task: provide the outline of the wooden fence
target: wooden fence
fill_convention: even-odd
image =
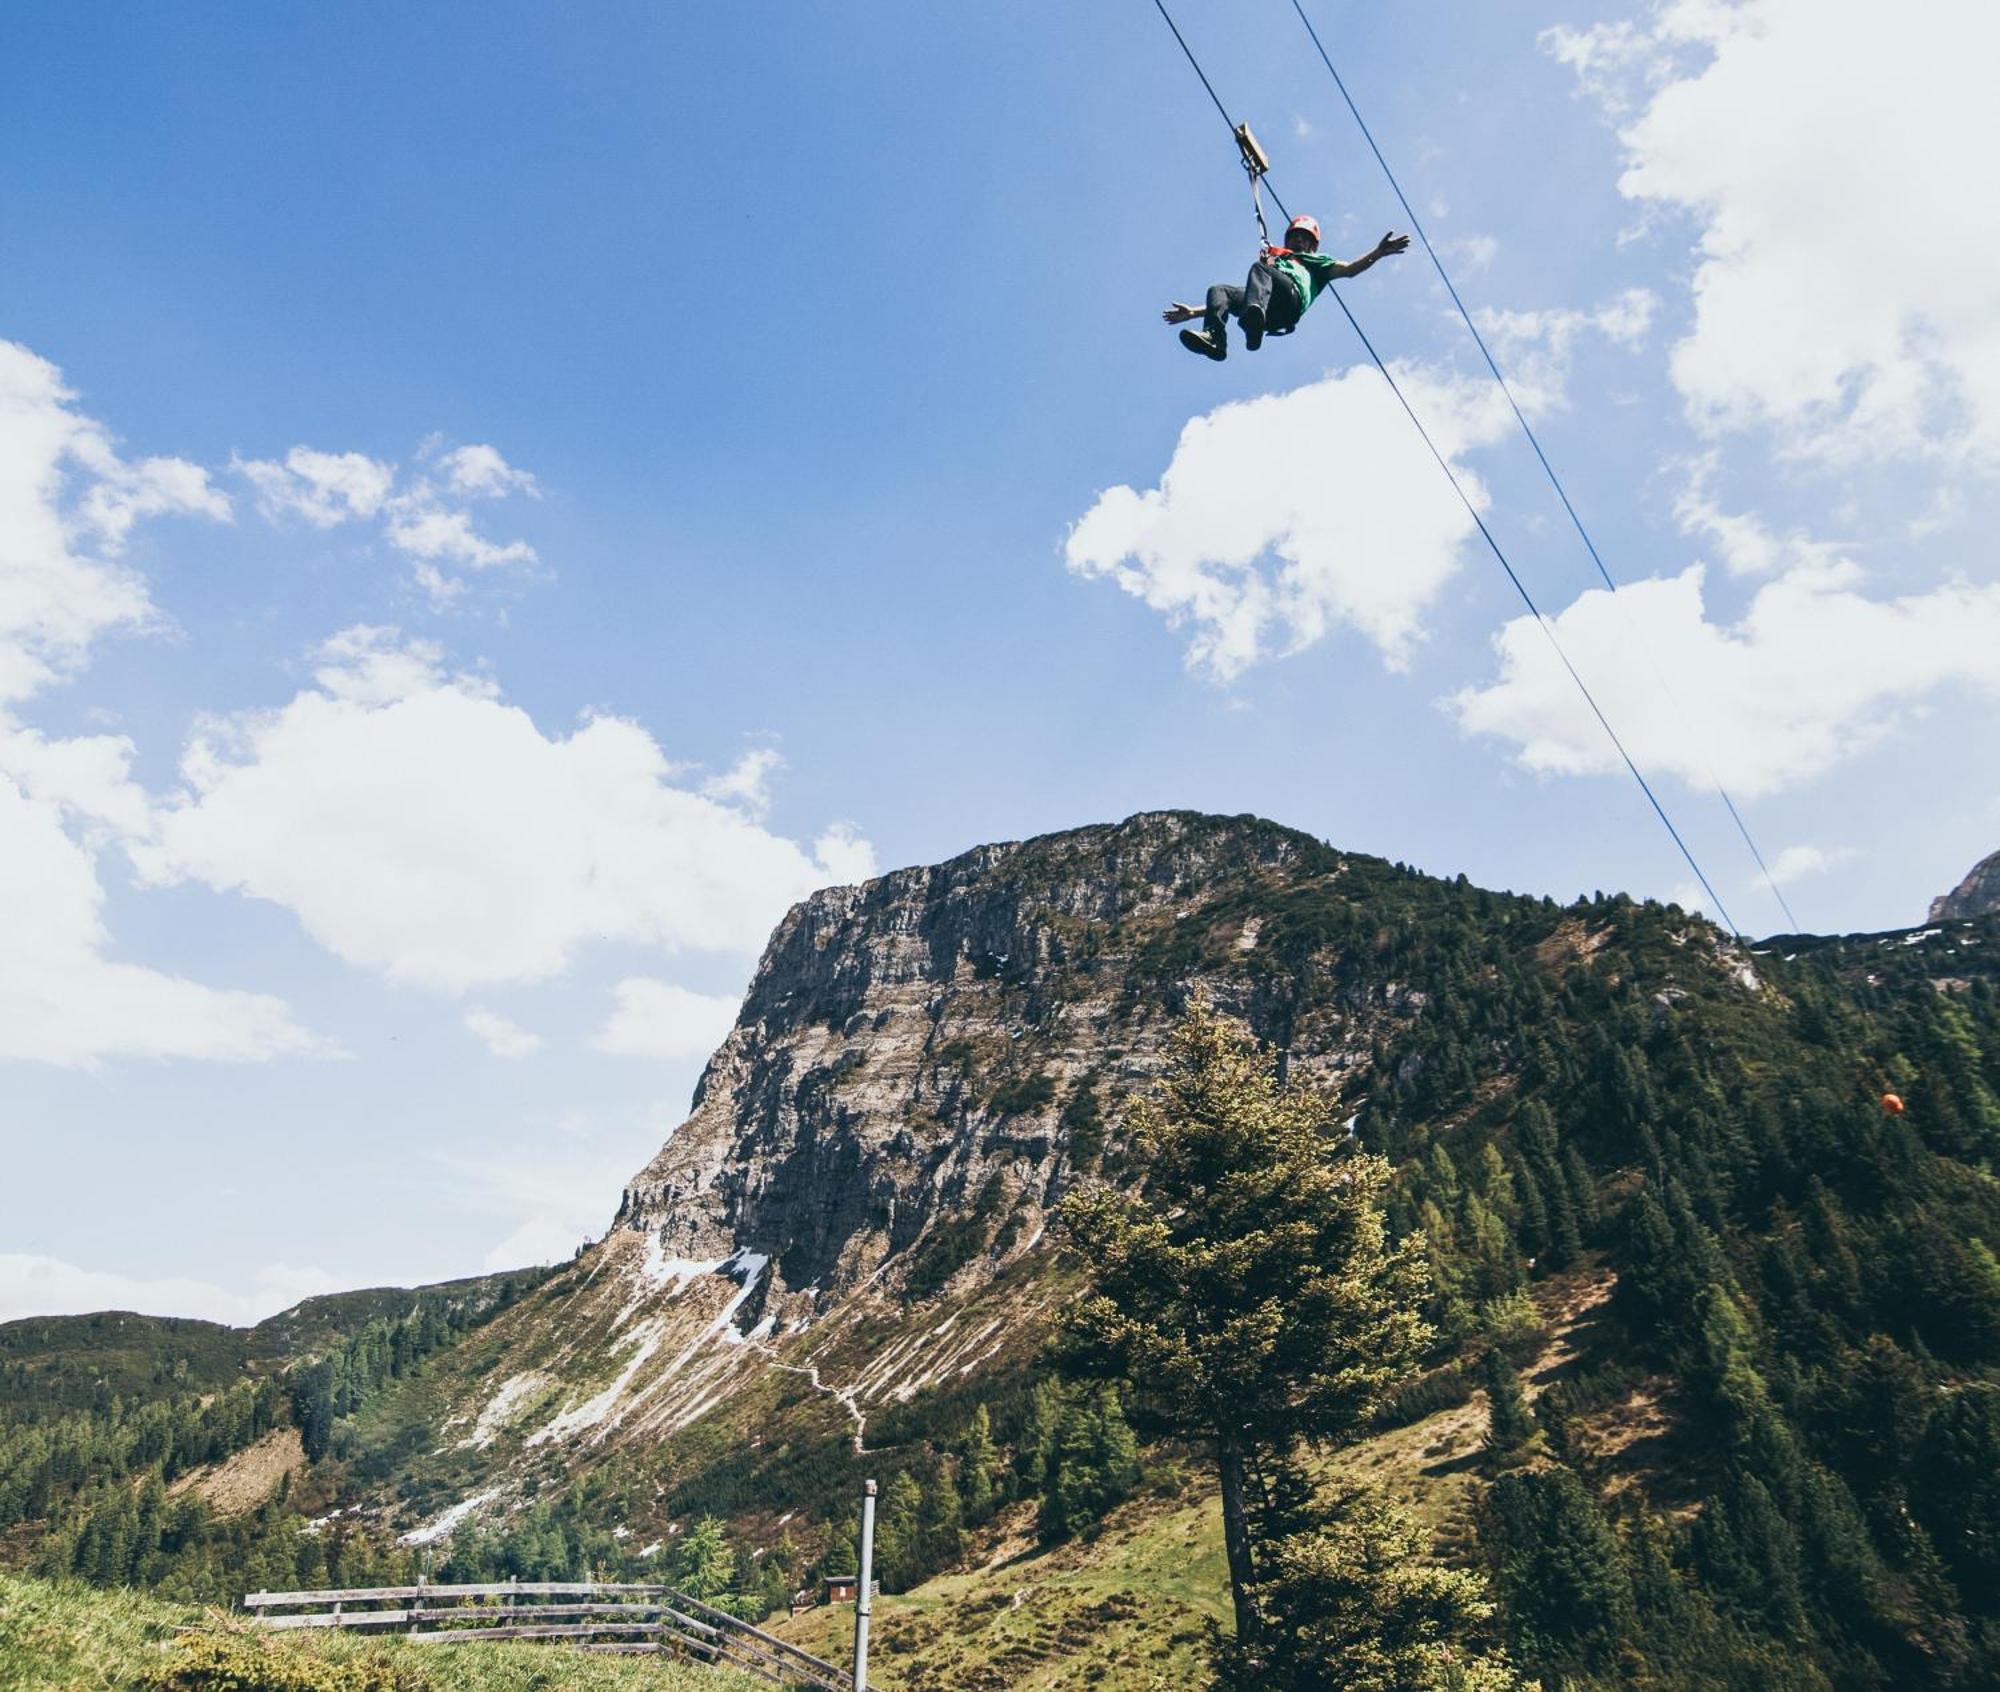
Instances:
[[[400,1632],[412,1640],[448,1644],[500,1639],[560,1641],[598,1652],[667,1652],[737,1669],[776,1685],[822,1692],[853,1692],[854,1676],[769,1633],[663,1585],[511,1581],[503,1584],[431,1584],[363,1589],[252,1593],[242,1601],[261,1627],[273,1630],[328,1628]]]

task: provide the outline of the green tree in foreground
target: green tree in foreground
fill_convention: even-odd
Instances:
[[[1390,1385],[1409,1372],[1429,1333],[1416,1311],[1428,1283],[1419,1239],[1390,1245],[1380,1201],[1391,1171],[1342,1132],[1330,1101],[1308,1087],[1281,1087],[1248,1030],[1197,1001],[1170,1043],[1170,1065],[1159,1092],[1134,1110],[1133,1139],[1146,1182],[1139,1197],[1100,1183],[1079,1189],[1062,1205],[1061,1223],[1095,1284],[1066,1318],[1066,1355],[1073,1368],[1130,1382],[1135,1411],[1156,1425],[1213,1451],[1221,1493],[1239,1650],[1254,1660],[1260,1643],[1259,1559],[1252,1519],[1252,1489],[1305,1439],[1350,1436]]]
[[[1263,1548],[1260,1591],[1266,1616],[1253,1661],[1239,1642],[1223,1649],[1228,1677],[1262,1692],[1530,1692],[1497,1645],[1485,1644],[1495,1609],[1478,1574],[1436,1566],[1428,1560],[1429,1542],[1416,1523],[1379,1494],[1355,1487],[1321,1501],[1325,1525],[1286,1536]]]

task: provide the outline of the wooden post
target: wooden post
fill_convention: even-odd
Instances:
[[[854,1692],[867,1692],[869,1628],[871,1611],[872,1565],[877,1483],[871,1479],[865,1482],[862,1511],[856,1607],[853,1682]]]
[[[412,1629],[420,1624],[425,1608],[424,1601],[420,1593],[412,1602],[411,1623]],[[415,1576],[415,1584],[420,1589],[427,1584],[427,1575],[420,1573]]]

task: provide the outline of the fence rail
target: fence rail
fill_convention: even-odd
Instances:
[[[251,1593],[242,1600],[260,1626],[273,1631],[311,1629],[402,1630],[413,1642],[452,1644],[499,1639],[563,1641],[606,1653],[670,1652],[733,1668],[779,1686],[811,1688],[815,1692],[854,1692],[854,1676],[739,1618],[660,1584],[545,1582],[508,1582]]]

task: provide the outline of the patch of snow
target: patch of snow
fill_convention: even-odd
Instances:
[[[1935,928],[1929,928],[1907,935],[1902,939],[1901,944],[1906,947],[1920,945],[1939,935],[1943,931]]]
[[[789,1510],[778,1518],[775,1525],[782,1526],[794,1517],[795,1511]]]
[[[656,1541],[637,1552],[638,1557],[644,1559],[654,1557],[663,1549],[664,1541]]]
[[[446,1538],[472,1514],[499,1495],[499,1488],[494,1488],[471,1497],[449,1507],[430,1522],[399,1536],[399,1543],[415,1546],[428,1546]]]
[[[721,1311],[650,1382],[626,1399],[634,1380],[660,1349],[671,1317],[656,1315],[636,1324],[620,1342],[634,1346],[633,1354],[610,1385],[590,1399],[558,1414],[528,1439],[530,1446],[595,1428],[599,1439],[616,1423],[677,1376],[708,1342],[730,1334],[740,1344],[743,1336],[731,1333],[734,1316],[755,1290],[770,1260],[766,1255],[743,1250],[713,1264],[695,1266],[699,1272],[722,1273],[742,1282]],[[664,1278],[677,1281],[676,1294],[695,1276],[682,1273],[685,1263],[660,1257]],[[683,1410],[676,1419],[679,1426],[713,1405],[718,1394],[711,1392],[697,1399],[693,1412]],[[699,1377],[689,1386],[698,1391],[704,1383]]]
[[[527,1396],[542,1390],[547,1384],[547,1378],[536,1371],[529,1370],[515,1375],[503,1382],[479,1414],[472,1433],[462,1444],[483,1450],[491,1444]]]
[[[1253,916],[1245,922],[1244,926],[1235,943],[1235,949],[1240,952],[1250,952],[1258,946],[1263,918]]]
[[[612,1537],[616,1540],[623,1540],[630,1537],[630,1528],[621,1524],[612,1530]]]
[[[729,1260],[703,1261],[667,1257],[659,1234],[649,1231],[645,1237],[643,1256],[631,1272],[631,1278],[636,1283],[633,1295],[618,1316],[620,1326],[650,1297],[668,1288],[667,1297],[676,1296],[698,1277],[721,1270]]]
[[[583,1403],[558,1414],[528,1438],[527,1445],[534,1446],[600,1424],[609,1416],[637,1374],[657,1351],[663,1337],[664,1319],[654,1318],[613,1343],[632,1345],[633,1354],[613,1382],[601,1392]]]

